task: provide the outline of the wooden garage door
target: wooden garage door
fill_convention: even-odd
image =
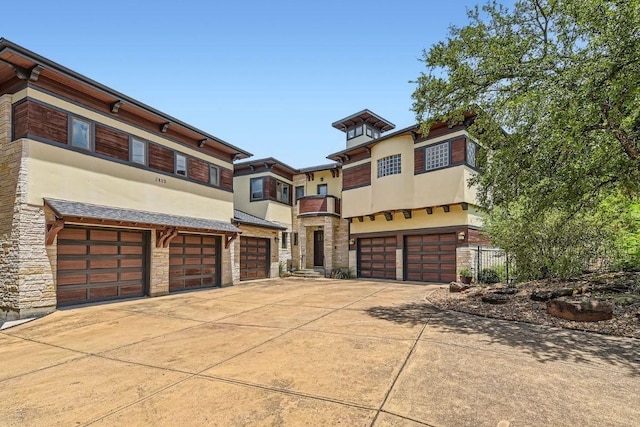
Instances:
[[[363,278],[396,279],[396,236],[390,236],[388,237],[362,238],[358,239],[358,276]]]
[[[240,280],[246,280],[262,278],[269,278],[270,254],[270,239],[265,238],[245,237],[240,236]]]
[[[221,240],[219,236],[214,236],[181,234],[175,237],[170,244],[170,269],[169,274],[170,278],[169,287],[170,292],[199,288],[221,286],[221,265],[220,258],[221,252],[220,248]]]
[[[59,306],[106,300],[140,296],[145,294],[147,279],[146,269],[147,237],[145,232],[137,231],[91,228],[78,228],[66,227],[58,233],[57,242],[57,301]]]
[[[404,249],[404,255],[405,261],[404,270],[405,280],[431,282],[450,282],[456,280],[456,233],[445,233],[443,234],[413,235],[409,236],[405,236]]]

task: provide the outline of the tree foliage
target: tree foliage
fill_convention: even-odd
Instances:
[[[478,185],[479,203],[490,211],[489,229],[496,243],[516,254],[519,271],[523,277],[549,277],[576,274],[588,264],[616,257],[621,266],[639,266],[637,223],[617,220],[627,215],[640,188],[640,0],[521,0],[509,9],[493,1],[468,11],[469,24],[464,27],[452,27],[448,38],[425,51],[422,59],[427,69],[416,81],[413,108],[425,131],[435,120],[461,121],[468,110],[479,114],[469,130],[486,148],[479,153],[480,172],[469,183]],[[628,254],[636,252],[636,258],[620,255],[620,236],[624,236]]]
[[[480,113],[470,132],[485,144],[492,158],[481,164],[482,174],[477,175],[480,202],[485,206],[506,206],[515,201],[530,211],[581,209],[598,206],[606,194],[638,192],[640,180],[640,0],[521,0],[510,9],[493,2],[468,11],[469,24],[461,28],[452,26],[448,39],[431,47],[422,57],[427,69],[417,80],[413,108],[418,118],[426,127],[434,120],[460,121],[464,111],[473,110]]]

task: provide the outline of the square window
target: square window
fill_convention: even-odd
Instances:
[[[376,131],[373,132],[373,138],[376,139],[380,137],[380,132],[376,130]]]
[[[366,130],[366,135],[370,137],[374,136],[373,135],[373,129],[369,127],[367,127]]]
[[[430,170],[437,169],[445,167],[449,165],[449,143],[444,143],[430,146],[425,149],[425,168],[427,171]]]
[[[351,128],[353,129],[348,130],[347,135],[347,139],[351,139],[355,137],[355,129]]]
[[[80,148],[88,150],[92,149],[91,148],[91,123],[73,117],[71,124],[71,145]]]
[[[264,200],[264,191],[263,178],[255,178],[250,181],[250,201],[259,200]]]
[[[397,154],[380,159],[377,162],[378,169],[377,170],[377,177],[379,178],[390,175],[401,174],[401,154]]]
[[[180,154],[176,154],[176,166],[175,173],[179,175],[186,176],[187,176],[186,156]]]
[[[131,146],[131,162],[143,165],[146,165],[146,143],[143,141],[132,139]]]
[[[209,169],[210,175],[210,184],[215,186],[219,186],[220,184],[220,174],[218,166],[210,165],[210,171]]]
[[[320,195],[327,195],[328,189],[327,184],[319,184],[317,187],[317,194]]]
[[[355,136],[357,137],[362,135],[363,133],[363,126],[357,126],[359,127],[355,128]]]

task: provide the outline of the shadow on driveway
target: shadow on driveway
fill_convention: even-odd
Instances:
[[[487,318],[456,312],[442,310],[428,303],[412,303],[394,307],[377,306],[365,310],[370,316],[401,324],[427,324],[426,335],[435,340],[457,344],[472,341],[474,346],[479,347],[491,346],[502,347],[509,352],[511,347],[514,351],[523,352],[541,363],[557,361],[576,363],[589,363],[603,364],[625,370],[632,376],[640,376],[640,343],[637,339],[614,337],[566,329]]]

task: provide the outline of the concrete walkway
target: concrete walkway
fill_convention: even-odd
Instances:
[[[242,426],[246,425],[331,426],[637,426],[640,421],[640,345],[638,341],[479,318],[437,310],[423,300],[432,287],[383,282],[276,279],[225,288],[63,310],[38,320],[0,332],[0,426],[70,426],[93,425],[116,426]]]

